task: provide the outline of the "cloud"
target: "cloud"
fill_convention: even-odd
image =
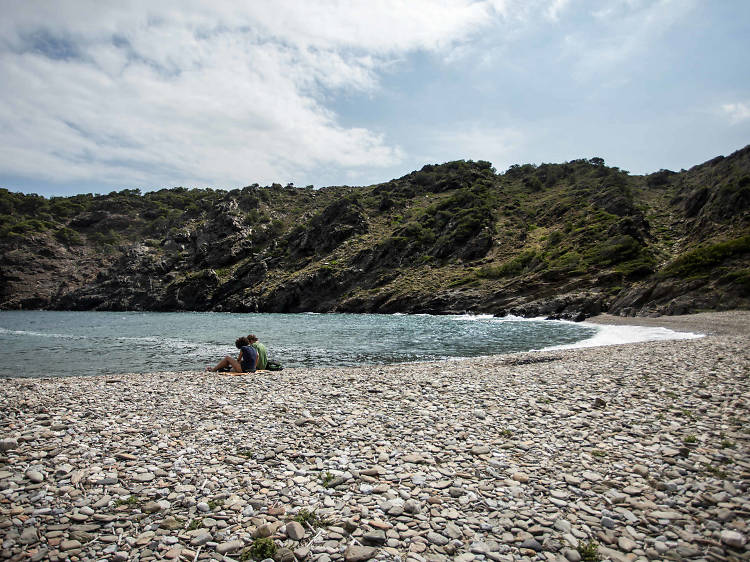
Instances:
[[[685,19],[695,8],[695,0],[618,0],[601,5],[596,3],[596,9],[590,12],[590,16],[585,25],[580,25],[566,36],[564,42],[563,56],[572,62],[572,67],[578,78],[584,80],[592,79],[599,81],[602,73],[609,73],[616,69],[622,74],[610,84],[620,85],[627,80],[627,72],[632,64],[647,65],[649,61],[643,57],[655,52],[654,44],[664,35]]]
[[[521,152],[520,147],[525,146],[528,136],[521,130],[509,127],[494,127],[474,122],[466,122],[453,125],[450,129],[429,133],[433,140],[433,152],[424,156],[425,162],[439,162],[460,159],[485,160],[492,162],[499,169],[507,168]]]
[[[549,5],[546,10],[545,14],[548,18],[553,20],[557,20],[562,12],[566,9],[569,4],[569,0],[553,0]]]
[[[731,124],[736,124],[750,119],[750,105],[740,102],[724,104],[721,108],[723,112],[729,119]]]
[[[404,152],[383,134],[359,126],[344,126],[328,104],[330,97],[341,91],[377,92],[381,71],[406,53],[417,50],[447,53],[455,45],[478,31],[493,11],[486,3],[469,1],[351,2],[297,2],[287,1],[240,3],[217,0],[209,3],[195,1],[129,4],[86,2],[53,5],[45,2],[7,2],[0,28],[0,147],[0,171],[5,174],[59,182],[92,181],[149,188],[161,185],[208,185],[224,187],[301,178],[317,167],[387,167],[401,161]]]

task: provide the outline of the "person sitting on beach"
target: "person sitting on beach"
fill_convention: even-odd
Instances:
[[[241,337],[236,340],[235,345],[240,351],[237,360],[227,354],[215,367],[207,367],[206,371],[216,372],[228,367],[232,368],[228,372],[232,374],[238,374],[255,372],[258,360],[258,353],[255,348],[251,346],[247,337]]]
[[[267,349],[265,345],[259,342],[257,336],[253,334],[249,334],[247,338],[251,346],[256,350],[258,358],[257,361],[257,370],[265,370],[267,366],[268,361],[267,354]]]

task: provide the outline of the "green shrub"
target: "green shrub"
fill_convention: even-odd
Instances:
[[[277,546],[272,538],[256,538],[248,549],[245,549],[239,559],[245,561],[250,560],[263,560],[267,558],[273,558],[277,551]]]
[[[563,233],[558,230],[553,230],[549,235],[547,241],[548,246],[553,247],[558,245],[563,239]]]
[[[623,275],[625,278],[633,280],[642,278],[654,272],[657,261],[651,252],[646,251],[642,251],[640,255],[634,259],[619,264],[615,269],[615,271]]]
[[[631,236],[625,235],[611,238],[594,247],[589,253],[589,257],[594,263],[604,265],[612,265],[633,259],[638,256],[641,251],[641,244]]]
[[[63,227],[56,231],[54,235],[57,240],[64,244],[69,245],[83,245],[83,240],[78,232],[67,227]]]
[[[577,548],[579,554],[582,562],[600,562],[601,558],[598,552],[598,544],[593,540],[586,543],[579,541]]]
[[[686,278],[705,275],[711,272],[714,267],[731,258],[750,253],[750,233],[737,239],[701,246],[680,256],[661,271],[662,276]]]
[[[118,245],[121,241],[121,236],[117,233],[112,230],[107,231],[109,232],[104,233],[100,232],[95,232],[88,236],[96,245],[103,246],[113,246]]]
[[[35,219],[28,219],[16,222],[9,227],[9,233],[19,235],[46,231],[53,227],[54,225],[46,221]]]
[[[535,263],[539,261],[539,256],[537,252],[533,250],[529,250],[523,252],[510,260],[498,266],[484,266],[477,272],[477,276],[481,278],[496,279],[504,277],[508,277],[518,275],[532,268]]]
[[[576,272],[583,272],[583,264],[582,257],[578,252],[571,250],[553,259],[549,259],[548,268],[569,272],[575,271]]]
[[[404,237],[414,241],[421,245],[426,245],[432,243],[435,238],[435,234],[430,230],[426,228],[419,223],[411,221],[398,230],[396,234],[400,237]]]
[[[312,511],[302,508],[293,519],[294,521],[298,522],[303,525],[307,525],[313,527],[322,527],[327,525],[330,523],[325,519],[320,517],[315,510]]]
[[[119,498],[114,501],[114,507],[118,507],[122,505],[133,505],[137,503],[138,503],[138,499],[136,495],[131,495],[125,499]]]
[[[735,271],[728,274],[721,278],[721,281],[725,283],[730,283],[738,285],[744,295],[750,295],[750,268]]]

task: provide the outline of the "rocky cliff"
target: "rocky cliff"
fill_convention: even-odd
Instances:
[[[0,308],[9,309],[138,310],[190,310],[286,312],[313,311],[454,313],[466,311],[582,319],[602,311],[625,315],[670,314],[749,307],[750,300],[750,145],[728,157],[719,157],[688,170],[633,176],[596,158],[553,164],[514,166],[498,174],[488,162],[458,161],[428,166],[398,179],[367,187],[338,186],[319,189],[254,185],[230,191],[175,188],[141,194],[138,190],[50,198],[0,191]]]

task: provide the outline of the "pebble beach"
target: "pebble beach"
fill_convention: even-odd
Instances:
[[[4,379],[0,383],[0,558],[10,560],[244,560],[259,559],[324,561],[557,560],[750,560],[750,312],[737,311],[655,319],[598,317],[593,322],[653,325],[706,334],[703,338],[505,355],[453,361],[348,368],[294,369],[241,376],[194,372],[169,372],[85,377]]]

